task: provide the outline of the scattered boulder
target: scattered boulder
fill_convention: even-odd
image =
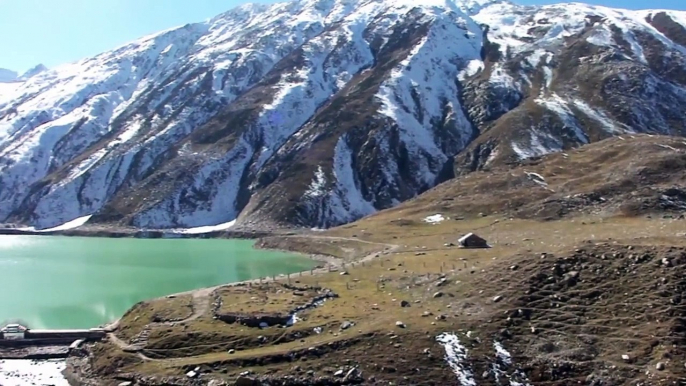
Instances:
[[[234,384],[234,386],[260,386],[262,383],[256,379],[248,376],[240,375],[236,380]]]
[[[396,324],[397,327],[402,328],[406,328],[406,325],[401,321],[397,321]]]
[[[404,300],[402,300],[400,304],[400,306],[404,308],[406,307],[410,307],[410,303],[408,301]]]
[[[355,324],[349,321],[345,321],[341,324],[340,328],[341,330],[345,330],[350,328],[351,327]]]
[[[445,293],[438,291],[440,292],[437,292],[433,294],[433,298],[439,298],[443,296],[444,294]]]
[[[199,375],[198,374],[196,371],[192,370],[188,372],[187,371],[186,376],[189,378],[195,378]]]
[[[629,355],[627,354],[623,354],[622,356],[622,360],[628,363],[629,361],[630,363],[631,359]]]
[[[656,370],[661,371],[665,369],[665,364],[662,362],[658,362],[656,365]]]
[[[358,367],[353,367],[348,371],[343,380],[343,384],[350,383],[358,383],[364,380],[362,376],[362,374]]]
[[[498,295],[493,298],[493,302],[496,303],[502,300],[503,297],[500,295]]]

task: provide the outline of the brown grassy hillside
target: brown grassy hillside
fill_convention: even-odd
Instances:
[[[191,297],[191,316],[179,321],[164,320],[166,316],[188,315],[188,298],[153,300],[130,311],[108,341],[90,347],[91,361],[70,359],[72,367],[104,385],[130,380],[143,384],[223,384],[322,385],[338,384],[459,385],[467,378],[479,385],[508,385],[507,379],[530,385],[676,385],[686,379],[686,225],[682,215],[686,143],[680,139],[639,136],[606,140],[565,154],[555,154],[514,167],[475,173],[441,185],[400,206],[326,232],[262,239],[261,246],[328,254],[342,258],[332,272],[278,279],[276,283],[257,283],[200,291]],[[293,326],[254,327],[259,320],[284,324],[284,315],[329,293],[337,295],[314,307],[300,311]],[[464,249],[454,246],[459,236],[472,231],[487,239],[492,249]],[[437,336],[452,333],[466,353],[459,354],[451,367]],[[445,219],[430,224],[425,218],[439,214]],[[184,375],[197,369],[197,379]],[[185,312],[163,311],[178,306]]]

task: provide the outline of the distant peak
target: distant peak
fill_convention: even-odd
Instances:
[[[16,81],[18,77],[18,73],[14,71],[8,69],[0,68],[0,83],[7,83]]]
[[[513,4],[513,2],[506,0],[455,0],[456,4],[459,6],[462,11],[468,14],[472,15],[478,13],[482,9],[492,5],[499,4]]]
[[[26,80],[38,74],[47,70],[48,70],[48,68],[42,64],[38,64],[32,68],[27,71],[18,78],[21,80]]]

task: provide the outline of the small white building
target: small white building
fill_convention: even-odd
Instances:
[[[8,324],[1,328],[0,329],[0,333],[3,339],[8,340],[20,340],[25,338],[25,333],[27,332],[28,328],[19,324]]]

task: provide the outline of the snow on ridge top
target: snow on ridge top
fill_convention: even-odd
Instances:
[[[578,33],[588,26],[588,16],[597,16],[604,20],[595,25],[594,34],[587,39],[589,43],[602,46],[615,46],[610,25],[617,27],[622,31],[623,37],[630,45],[630,49],[635,60],[646,63],[642,48],[636,38],[634,31],[641,31],[652,35],[658,40],[685,54],[686,50],[672,42],[659,32],[647,21],[646,17],[661,11],[620,9],[593,5],[577,2],[535,6],[524,6],[506,2],[488,3],[470,15],[476,22],[489,25],[489,40],[500,45],[501,51],[523,52],[554,47],[562,44],[564,38]],[[686,28],[686,11],[664,11],[674,20]],[[532,25],[540,25],[546,27],[545,36],[539,37],[530,35]]]

